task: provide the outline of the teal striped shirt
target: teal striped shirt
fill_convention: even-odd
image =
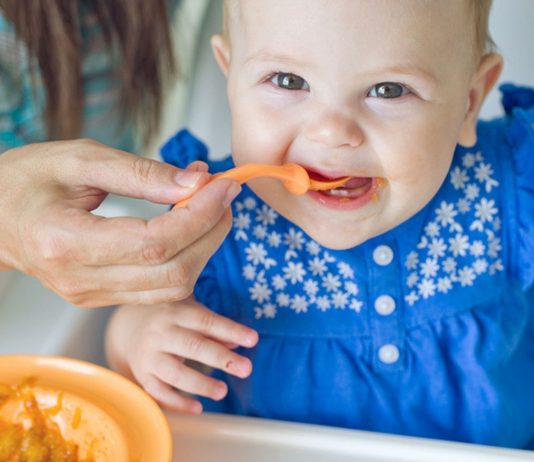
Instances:
[[[38,66],[35,61],[29,58],[25,45],[16,35],[13,25],[5,18],[0,9],[0,153],[11,148],[32,143],[47,141],[47,136],[44,116],[45,102],[45,93]],[[82,80],[84,99],[82,137],[90,138],[116,148],[131,151],[135,148],[133,127],[122,124],[119,105],[120,91],[120,82],[113,73],[113,51],[107,46],[96,16],[92,11],[81,11],[81,30],[83,42]],[[172,0],[172,12],[179,1]]]

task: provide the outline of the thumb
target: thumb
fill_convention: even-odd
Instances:
[[[198,189],[207,183],[210,178],[209,174],[197,168],[183,170],[162,162],[146,158],[121,151],[106,149],[91,162],[84,164],[84,170],[78,177],[78,183],[82,179],[85,185],[97,188],[103,191],[124,196],[148,200],[154,202],[166,204],[172,204],[186,197],[190,196]],[[99,156],[102,161],[98,162]]]

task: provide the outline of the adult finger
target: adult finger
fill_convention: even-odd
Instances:
[[[78,141],[55,146],[58,155],[62,162],[56,164],[57,175],[61,177],[65,183],[77,187],[84,185],[92,187],[115,194],[169,204],[174,203],[183,198],[190,196],[192,191],[209,181],[209,177],[206,173],[180,169],[165,163],[111,148],[90,140],[78,140]],[[61,149],[69,150],[69,157],[61,156]]]
[[[49,229],[37,240],[43,245],[51,241],[59,258],[66,256],[93,266],[102,266],[122,264],[137,264],[146,265],[163,264],[171,259],[182,250],[209,232],[221,219],[229,203],[240,191],[239,184],[228,180],[220,180],[209,184],[196,195],[185,208],[172,210],[148,221],[130,217],[105,218],[71,209],[57,212],[64,214],[63,225],[60,229],[51,222],[49,227],[44,225],[39,229]]]
[[[136,292],[157,289],[182,287],[184,292],[191,292],[200,272],[204,267],[207,261],[215,252],[227,234],[230,227],[231,218],[229,214],[221,220],[204,236],[176,255],[173,259],[161,265],[120,265],[90,268],[85,271],[84,282],[93,295],[99,292],[119,292],[132,291]]]

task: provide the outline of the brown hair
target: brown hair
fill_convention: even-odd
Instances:
[[[40,69],[47,97],[45,115],[49,137],[53,139],[65,139],[81,136],[83,100],[81,73],[82,55],[82,45],[80,17],[82,7],[95,13],[109,49],[118,52],[119,59],[113,70],[121,84],[121,107],[124,123],[128,120],[139,121],[141,115],[143,120],[142,133],[144,141],[155,131],[159,123],[163,91],[167,78],[175,69],[171,42],[167,0],[0,0],[0,8],[13,24],[19,37],[25,42],[31,57],[35,59]]]

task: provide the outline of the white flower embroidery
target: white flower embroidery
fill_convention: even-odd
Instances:
[[[304,284],[304,290],[308,296],[312,297],[315,296],[319,289],[318,285],[316,281],[309,279],[311,280],[307,280]]]
[[[475,165],[476,159],[475,154],[473,154],[467,153],[469,154],[465,154],[463,157],[462,163],[464,167],[469,168],[473,167]]]
[[[443,277],[438,279],[438,282],[437,287],[439,292],[444,293],[448,292],[452,287],[452,283],[449,277]]]
[[[274,225],[276,221],[278,214],[270,207],[264,204],[261,208],[256,210],[256,214],[257,214],[256,218],[262,225],[266,227],[270,225]]]
[[[457,201],[457,207],[460,213],[464,214],[469,212],[471,208],[471,204],[470,204],[469,200],[465,199],[466,198],[462,198]]]
[[[430,237],[435,237],[439,235],[440,231],[440,227],[437,223],[433,222],[429,222],[426,226],[425,229],[425,233]]]
[[[411,291],[406,297],[405,295],[405,301],[409,304],[407,305],[413,306],[419,299],[419,297],[415,291]]]
[[[302,263],[298,262],[299,263],[289,262],[287,266],[283,268],[284,277],[289,280],[292,284],[301,283],[306,272],[303,267]]]
[[[243,277],[248,280],[254,280],[256,276],[256,267],[252,265],[249,264],[243,267]]]
[[[444,201],[442,201],[439,209],[436,210],[437,220],[441,226],[446,226],[454,224],[454,217],[458,214],[454,209],[454,204],[449,204]]]
[[[433,238],[428,248],[428,253],[432,258],[436,259],[445,255],[445,250],[446,252],[447,247],[443,239],[444,238]]]
[[[254,265],[258,265],[260,263],[266,258],[267,252],[262,244],[251,243],[245,250],[247,257],[247,261],[251,261]]]
[[[454,170],[451,173],[451,183],[455,189],[460,189],[464,188],[465,184],[468,180],[468,176],[466,171],[457,166],[456,166]]]
[[[281,242],[281,235],[273,230],[268,236],[267,241],[270,246],[276,248],[280,246]]]
[[[312,255],[317,255],[319,254],[321,249],[318,243],[314,241],[309,241],[306,245],[306,249],[309,254]]]
[[[479,203],[475,205],[475,216],[480,219],[481,223],[490,222],[493,220],[493,216],[499,211],[495,208],[495,204],[494,200],[487,200],[486,198],[482,198]]]
[[[263,309],[263,313],[266,318],[271,318],[271,319],[275,317],[277,313],[277,310],[276,305],[272,304],[273,303],[269,303],[265,305]]]
[[[474,262],[473,267],[474,271],[478,274],[480,274],[485,273],[488,269],[488,263],[486,259],[478,259]]]
[[[313,259],[313,260],[309,262],[308,267],[309,270],[314,276],[321,275],[326,271],[327,267],[326,262],[318,257],[317,257]]]
[[[360,312],[363,305],[363,303],[362,302],[358,300],[353,298],[350,303],[349,308],[350,309],[357,312],[358,313]]]
[[[332,303],[336,309],[345,309],[348,303],[348,294],[341,292],[335,292],[333,296],[332,297]]]
[[[258,303],[262,303],[269,300],[272,292],[266,284],[262,284],[255,282],[253,287],[248,289],[251,295],[251,300],[257,301]]]
[[[419,279],[418,273],[416,272],[411,272],[407,279],[407,286],[410,288],[414,287],[417,283]]]
[[[407,269],[412,270],[416,268],[419,262],[419,260],[417,252],[413,251],[407,255],[405,265]]]
[[[339,271],[339,272],[344,279],[353,279],[354,277],[354,272],[350,266],[346,263],[345,262],[341,262],[337,264]]]
[[[300,295],[296,295],[291,299],[291,303],[290,308],[296,312],[297,313],[303,313],[307,312],[308,308],[308,302],[307,302],[305,297]]]
[[[283,290],[286,288],[287,284],[285,280],[281,275],[277,274],[272,278],[272,284],[275,289],[281,291],[279,290]]]
[[[250,226],[250,214],[240,213],[235,217],[234,218],[233,223],[236,228],[244,230],[249,228]]]
[[[451,251],[455,257],[462,256],[466,256],[466,251],[469,247],[468,238],[466,235],[457,234],[454,238],[449,238],[449,247]]]
[[[461,268],[458,274],[459,281],[462,286],[471,286],[476,278],[476,277],[475,273],[471,267],[465,267]]]
[[[466,189],[465,191],[465,195],[468,200],[472,201],[476,199],[479,195],[480,191],[480,188],[475,184],[469,184]]]
[[[284,243],[289,247],[294,250],[300,250],[304,242],[304,237],[302,231],[296,231],[293,227],[289,229],[289,232],[284,234]]]
[[[261,225],[258,225],[254,227],[253,235],[258,239],[262,240],[266,238],[267,236],[266,229],[265,227]]]
[[[281,293],[277,295],[276,300],[279,306],[284,307],[288,307],[290,304],[290,297],[285,293]]]
[[[251,210],[255,209],[257,204],[255,199],[251,197],[247,197],[244,201],[243,204],[245,209]]]
[[[327,291],[331,291],[332,292],[337,290],[341,285],[341,283],[338,276],[331,274],[333,273],[329,273],[323,278],[322,285]]]
[[[485,251],[485,245],[479,240],[475,240],[471,245],[469,251],[471,255],[475,257],[479,257],[483,255]]]
[[[485,184],[485,189],[487,193],[491,192],[492,188],[500,184],[490,176],[493,175],[493,170],[490,164],[480,163],[480,165],[475,168],[475,178],[480,182]]]
[[[436,207],[416,245],[416,249],[409,253],[404,264],[407,270],[406,287],[411,290],[405,297],[406,303],[411,306],[423,299],[427,299],[439,293],[447,293],[455,287],[469,287],[474,285],[476,279],[484,274],[493,275],[500,271],[504,271],[501,255],[502,247],[501,239],[496,233],[502,228],[499,213],[494,190],[500,184],[493,177],[493,167],[484,160],[481,152],[463,154],[461,161],[462,167],[456,166],[451,169],[449,181],[456,198],[449,201],[442,200]],[[470,231],[464,233],[464,226]]]
[[[443,270],[447,273],[454,273],[456,270],[457,264],[455,259],[451,257],[450,257],[446,259],[443,264]]]
[[[434,258],[427,258],[425,262],[421,263],[421,274],[426,278],[430,278],[436,276],[437,273],[439,269],[439,266],[436,259]]]
[[[346,292],[350,295],[355,296],[357,295],[359,291],[358,287],[354,282],[346,281],[344,284],[344,288]]]
[[[419,294],[425,299],[426,299],[434,295],[436,287],[434,282],[430,279],[424,278],[418,285]]]
[[[320,296],[319,298],[318,296],[316,303],[319,310],[323,311],[323,312],[331,308],[330,301],[328,297],[324,296]]]

